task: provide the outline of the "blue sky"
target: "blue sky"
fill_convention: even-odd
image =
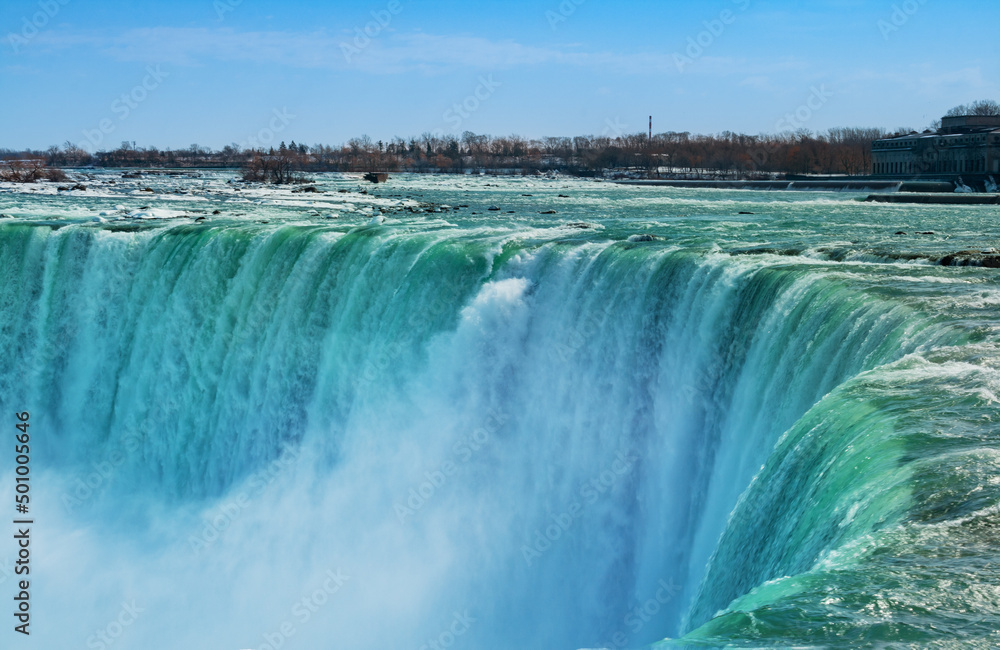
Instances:
[[[656,131],[761,133],[800,128],[819,131],[838,126],[923,127],[954,105],[984,98],[1000,99],[999,5],[996,1],[893,0],[863,1],[712,0],[704,2],[610,2],[603,0],[353,1],[175,0],[166,3],[135,0],[3,0],[0,52],[0,147],[44,147],[70,140],[91,150],[116,147],[123,140],[161,147],[247,145],[265,139],[335,144],[365,133],[378,140],[431,133],[460,135],[464,131],[532,137],[645,131],[651,113]]]

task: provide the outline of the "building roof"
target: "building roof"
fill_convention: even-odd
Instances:
[[[954,116],[942,118],[942,125],[941,130],[947,132],[957,132],[958,130],[975,129],[996,129],[1000,128],[1000,115],[994,116],[966,115],[964,116]]]
[[[875,142],[884,142],[897,140],[912,139],[951,138],[956,138],[969,135],[988,134],[995,133],[1000,134],[1000,127],[996,128],[982,127],[965,129],[959,132],[929,131],[925,131],[921,133],[915,132],[911,132],[907,134],[899,134],[878,140]]]
[[[992,116],[964,115],[966,116],[948,116],[941,118],[942,126],[936,131],[926,130],[921,133],[915,131],[905,134],[895,134],[889,137],[881,139],[875,142],[883,142],[904,139],[916,139],[950,137],[959,137],[964,135],[979,134],[1000,133],[1000,115]]]

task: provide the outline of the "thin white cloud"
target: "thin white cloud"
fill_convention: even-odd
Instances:
[[[768,76],[762,75],[757,75],[748,77],[739,82],[738,86],[753,88],[759,90],[772,90],[774,89]]]
[[[308,32],[269,31],[237,31],[230,28],[190,28],[156,27],[134,29],[112,36],[63,31],[50,31],[39,34],[35,44],[41,52],[80,47],[90,48],[118,60],[180,65],[207,65],[217,61],[262,63],[301,68],[354,69],[372,73],[441,72],[464,68],[495,70],[544,65],[569,66],[628,75],[679,75],[673,53],[652,53],[586,52],[579,44],[538,46],[466,35],[440,35],[421,32],[401,33],[388,30],[372,39],[370,43],[355,43],[353,34],[333,34],[323,30]],[[802,62],[784,60],[765,64],[706,56],[698,61],[698,73],[711,75],[754,74],[799,68]]]
[[[865,69],[853,71],[843,76],[844,83],[852,90],[859,92],[867,92],[873,84],[898,87],[900,91],[912,95],[936,99],[941,98],[960,98],[971,94],[988,97],[1000,94],[1000,88],[995,79],[984,73],[982,66],[973,64],[963,68],[952,68],[938,64],[921,64],[917,65],[899,65],[878,69]]]

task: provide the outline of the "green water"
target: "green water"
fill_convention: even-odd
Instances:
[[[1000,393],[1000,281],[986,263],[1000,245],[997,208],[873,205],[857,194],[713,191],[628,187],[571,179],[401,176],[362,195],[357,178],[321,176],[316,194],[234,187],[226,174],[130,179],[102,171],[91,176],[86,193],[0,187],[0,346],[0,411],[31,409],[50,434],[36,441],[53,558],[43,569],[42,608],[67,612],[64,626],[41,633],[53,648],[83,643],[129,593],[150,607],[120,647],[261,647],[288,608],[327,568],[348,566],[355,592],[311,621],[286,647],[419,647],[448,629],[454,611],[476,618],[454,647],[582,648],[665,647],[993,647],[999,643]],[[255,501],[208,549],[191,556],[190,534],[259,479],[290,448],[297,464],[269,476]],[[163,641],[177,618],[191,621],[192,631]],[[96,579],[101,596],[82,604],[78,594]],[[78,487],[108,462],[113,467],[87,491]],[[430,479],[433,496],[403,507]]]

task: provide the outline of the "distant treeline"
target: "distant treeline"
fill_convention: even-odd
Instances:
[[[71,142],[42,151],[16,151],[0,149],[0,160],[40,160],[50,167],[169,168],[239,168],[253,180],[271,174],[268,170],[278,169],[277,182],[288,182],[310,172],[352,172],[389,171],[456,173],[483,171],[502,173],[528,173],[558,171],[585,176],[627,174],[655,177],[685,176],[689,177],[764,178],[782,174],[828,174],[861,175],[871,174],[871,142],[891,134],[878,128],[838,128],[818,135],[807,131],[774,135],[749,135],[727,132],[715,135],[693,135],[689,133],[633,134],[611,136],[549,137],[532,141],[518,136],[496,137],[467,132],[460,137],[427,135],[407,140],[375,141],[365,135],[340,146],[281,143],[265,149],[246,149],[234,144],[217,151],[197,145],[178,150],[136,147],[134,143],[124,142],[115,150],[90,153]]]

